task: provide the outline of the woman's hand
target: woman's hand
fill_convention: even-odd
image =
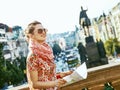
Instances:
[[[60,87],[66,83],[66,80],[62,79],[57,79],[55,82],[55,86],[59,88]]]
[[[62,78],[73,73],[73,71],[69,71],[65,72],[62,72],[57,75],[60,75],[61,79]]]

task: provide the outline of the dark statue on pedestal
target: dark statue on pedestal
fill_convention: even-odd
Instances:
[[[109,63],[108,62],[106,56],[106,55],[103,43],[101,42],[99,42],[95,43],[93,38],[94,37],[90,35],[89,27],[91,24],[90,20],[87,15],[87,13],[86,15],[87,10],[83,10],[83,8],[81,5],[81,9],[79,18],[79,22],[81,29],[84,29],[84,33],[86,37],[85,39],[86,43],[86,44],[85,48],[82,44],[83,43],[79,43],[78,46],[78,50],[80,55],[81,63],[86,62],[88,68],[89,68],[105,64]]]
[[[87,10],[83,10],[83,7],[81,5],[81,10],[79,18],[79,21],[80,27],[81,25],[84,30],[84,33],[87,37],[87,33],[89,37],[90,36],[89,27],[91,25],[90,20],[87,15],[87,13],[86,15]],[[87,32],[86,30],[87,28]]]
[[[103,64],[107,64],[108,62],[108,60],[106,56],[106,50],[105,52],[104,42],[103,44],[102,40],[97,40],[97,46],[100,58],[101,58],[101,63]]]
[[[85,62],[86,62],[87,58],[87,54],[86,50],[84,46],[80,41],[77,47],[78,49],[78,51],[80,56],[81,64]]]
[[[101,58],[105,58],[106,57],[106,53],[103,42],[101,41],[103,40],[99,40],[99,42],[97,39],[97,45],[99,54]]]

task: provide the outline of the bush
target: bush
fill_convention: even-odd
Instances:
[[[120,54],[120,43],[117,38],[113,38],[115,39],[111,38],[105,42],[105,46],[106,54],[109,56],[113,56],[116,50],[117,55],[119,52]]]

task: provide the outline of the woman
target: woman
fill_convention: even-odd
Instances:
[[[31,23],[30,23],[25,31],[25,34],[27,38],[26,38],[28,42],[29,46],[29,53],[27,59],[27,77],[29,85],[30,90],[58,90],[56,89],[62,86],[62,85],[66,83],[66,82],[62,77],[69,75],[73,72],[71,71],[65,72],[57,74],[56,75],[55,69],[54,58],[52,50],[50,46],[46,43],[46,39],[47,29],[44,28],[40,22],[36,21],[35,21]]]

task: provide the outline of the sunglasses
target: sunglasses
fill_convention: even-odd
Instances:
[[[38,29],[38,33],[41,34],[44,32],[46,33],[47,31],[48,30],[44,28],[42,29]]]

